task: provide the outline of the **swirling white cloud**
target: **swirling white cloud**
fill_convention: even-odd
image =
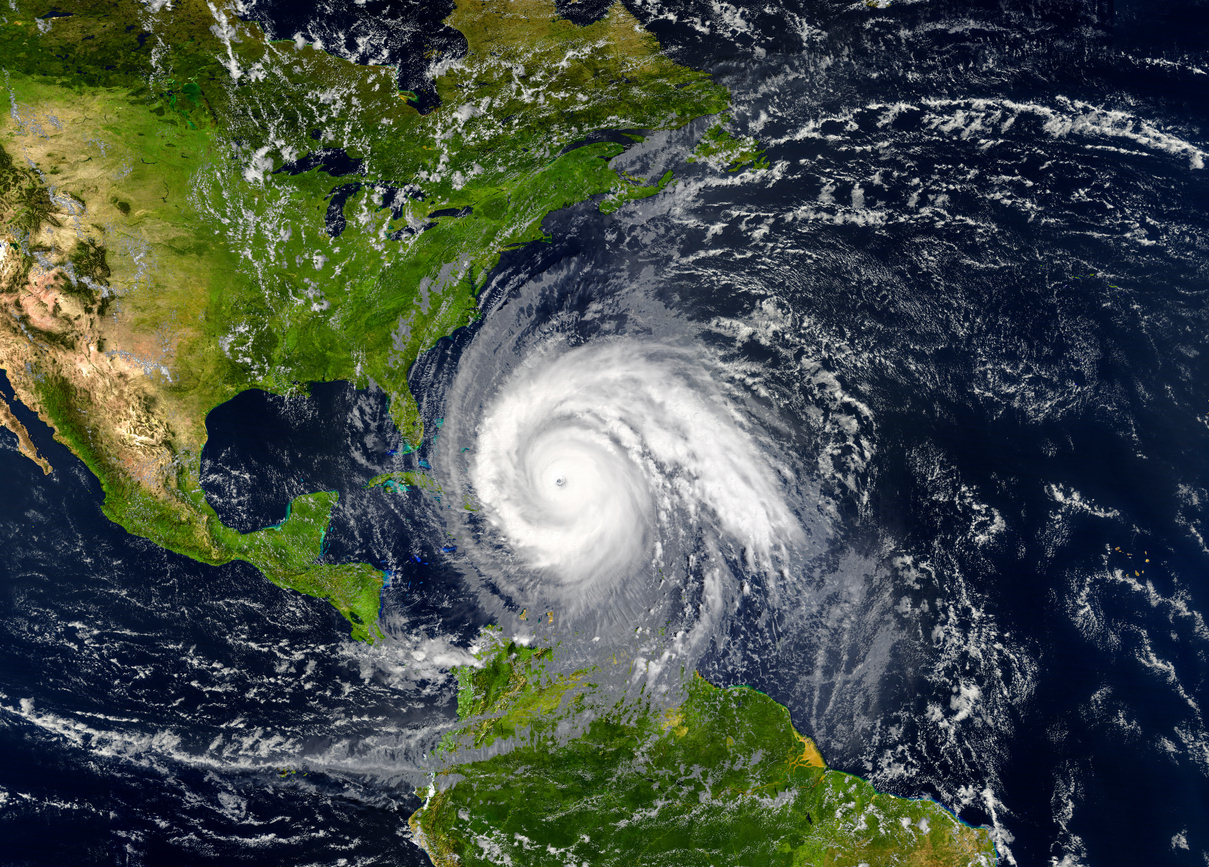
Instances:
[[[786,482],[737,405],[724,394],[693,352],[631,341],[610,341],[572,349],[539,353],[512,375],[482,413],[469,481],[486,516],[523,569],[530,571],[546,591],[555,591],[574,606],[596,605],[633,581],[651,580],[670,546],[682,550],[708,524],[708,535],[723,538],[749,569],[769,569],[803,538],[802,528],[786,498]]]

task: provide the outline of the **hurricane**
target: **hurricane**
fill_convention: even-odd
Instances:
[[[462,407],[479,402],[477,422],[447,446],[448,461],[463,468],[453,476],[472,503],[473,557],[482,572],[505,582],[509,594],[536,604],[542,599],[565,616],[627,622],[644,610],[655,613],[661,586],[667,599],[684,596],[686,583],[698,586],[700,599],[690,617],[708,619],[734,594],[750,593],[754,581],[772,598],[783,592],[810,534],[801,516],[796,470],[773,447],[765,425],[740,389],[727,380],[725,369],[696,348],[627,338],[570,346],[556,340],[531,351],[495,385],[485,383],[480,371],[461,378],[451,398]]]

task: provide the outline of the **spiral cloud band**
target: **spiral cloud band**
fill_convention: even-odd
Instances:
[[[531,358],[503,387],[482,414],[469,480],[486,515],[509,549],[548,591],[560,587],[569,601],[589,606],[645,575],[648,580],[672,551],[691,549],[694,538],[725,539],[748,568],[767,568],[803,535],[799,522],[786,502],[785,485],[738,408],[726,397],[694,356],[683,350],[626,342],[609,342]]]

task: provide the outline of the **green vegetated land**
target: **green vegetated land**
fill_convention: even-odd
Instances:
[[[20,398],[39,412],[103,482],[106,514],[131,532],[208,563],[248,559],[277,584],[332,600],[363,640],[376,636],[380,581],[368,566],[324,566],[316,535],[263,530],[258,542],[238,539],[222,526],[200,492],[199,469],[207,412],[247,387],[291,394],[311,381],[375,382],[390,395],[393,420],[413,446],[425,435],[405,376],[419,354],[478,315],[477,294],[505,248],[544,239],[540,222],[551,212],[598,195],[605,213],[666,188],[672,174],[640,179],[610,167],[622,144],[584,142],[593,131],[670,129],[728,108],[729,93],[706,75],[672,62],[620,2],[591,26],[577,27],[558,17],[552,0],[460,0],[447,22],[466,36],[468,53],[434,81],[442,105],[421,115],[390,69],[351,64],[308,45],[270,41],[226,4],[192,0],[157,5],[121,0],[17,0],[0,25],[0,71],[11,109],[0,125],[0,217],[3,221],[0,360]],[[719,125],[710,131],[697,156],[757,164],[753,141],[731,139]]]
[[[750,688],[720,689],[695,676],[681,706],[659,712],[650,701],[620,702],[602,711],[592,702],[598,695],[590,670],[564,676],[549,673],[550,650],[525,647],[503,639],[497,631],[480,654],[482,666],[459,668],[458,714],[465,725],[442,744],[449,767],[435,776],[422,807],[411,817],[411,828],[437,867],[514,864],[560,867],[570,864],[687,867],[713,865],[812,865],[992,865],[997,859],[989,831],[968,827],[935,803],[880,794],[865,780],[827,768],[814,743],[794,730],[786,708]],[[512,749],[489,758],[457,760],[466,749],[492,744],[506,738]],[[578,734],[559,734],[572,720],[592,719]]]
[[[768,168],[768,161],[756,140],[749,136],[735,136],[726,129],[725,122],[729,119],[724,117],[722,121],[711,126],[702,137],[688,160],[690,162],[704,162],[716,168],[722,168],[729,172],[737,172],[747,168],[762,170]]]

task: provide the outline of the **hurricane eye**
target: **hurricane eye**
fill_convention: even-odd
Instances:
[[[565,487],[567,483],[565,477],[559,477],[555,479],[556,486],[561,487]]]

